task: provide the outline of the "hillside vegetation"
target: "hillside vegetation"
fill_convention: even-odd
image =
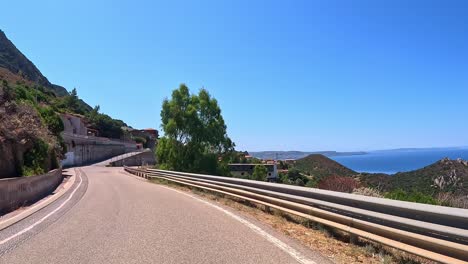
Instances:
[[[222,116],[217,100],[210,95],[207,90],[202,89],[196,94],[191,94],[188,87],[184,84],[181,84],[178,89],[173,90],[171,98],[163,101],[161,113],[161,121],[165,136],[161,138],[156,149],[156,153],[160,168],[180,171],[219,175],[228,175],[227,161],[234,153],[234,144],[228,136],[226,131],[227,127]]]
[[[29,84],[33,84],[45,87],[49,89],[59,96],[64,96],[68,94],[67,90],[63,87],[49,83],[49,81],[29,59],[19,51],[16,47],[6,36],[4,32],[0,29],[0,68],[4,68],[0,72],[2,79],[9,81],[25,80],[29,82]]]
[[[468,162],[460,159],[458,160],[451,160],[446,158],[424,168],[408,172],[398,173],[392,176],[390,181],[392,188],[399,189],[413,189],[420,192],[431,195],[442,192],[447,192],[468,195]]]
[[[321,178],[328,176],[340,176],[349,177],[357,175],[357,172],[356,172],[325,156],[320,154],[313,154],[301,159],[300,159],[295,162],[294,168],[302,172],[314,177]]]
[[[398,173],[393,175],[365,173],[358,173],[322,155],[315,154],[299,160],[290,168],[288,173],[280,175],[280,181],[283,183],[351,193],[351,192],[359,194],[415,202],[441,205],[464,208],[468,208],[468,161],[458,160],[451,160],[446,158],[428,166],[414,171]]]
[[[78,97],[76,89],[69,92],[64,88],[50,83],[30,60],[26,58],[0,30],[0,178],[8,177],[33,175],[43,173],[59,166],[59,160],[66,150],[60,135],[64,128],[63,124],[59,116],[60,113],[69,113],[81,115],[86,118],[92,127],[100,131],[102,136],[120,138],[123,133],[121,127],[126,125],[123,121],[113,119],[109,116],[99,112],[99,107],[92,108]]]

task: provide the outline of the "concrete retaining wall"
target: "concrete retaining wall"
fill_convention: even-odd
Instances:
[[[0,179],[0,215],[1,215],[25,205],[32,203],[40,199],[53,192],[63,180],[62,171],[61,169],[57,169],[46,174],[28,177],[24,177]]]
[[[120,167],[125,165],[126,166],[137,166],[148,165],[152,165],[156,164],[156,162],[154,154],[152,151],[147,151],[125,158],[111,162],[111,166],[115,166]]]
[[[67,152],[64,160],[61,161],[62,167],[66,167],[86,165],[106,160],[112,157],[137,150],[137,145],[135,142],[112,139],[99,137],[78,135],[76,134],[62,133],[62,136],[67,147]]]
[[[63,167],[80,166],[102,161],[110,158],[116,156],[126,153],[126,148],[122,145],[89,145],[82,144],[73,146],[66,154],[66,159],[61,162],[62,166]]]

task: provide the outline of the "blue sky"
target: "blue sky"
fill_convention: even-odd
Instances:
[[[137,128],[154,127],[160,129],[160,103],[181,83],[186,83],[193,92],[204,86],[219,102],[231,137],[241,150],[367,150],[406,147],[468,146],[468,30],[468,4],[464,1],[218,1],[18,1],[5,2],[0,22],[0,27],[22,52],[54,83],[78,90],[78,95],[92,105],[100,104],[102,111]]]

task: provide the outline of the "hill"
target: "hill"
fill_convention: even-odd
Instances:
[[[99,131],[101,136],[121,138],[123,134],[122,127],[127,125],[122,121],[114,119],[107,115],[99,113],[99,107],[92,108],[77,96],[76,88],[69,93],[63,86],[51,84],[48,80],[30,60],[16,48],[14,44],[7,38],[4,32],[0,30],[0,178],[8,177],[33,175],[42,173],[59,166],[59,160],[67,150],[61,136],[64,126],[58,114],[63,113],[79,114],[84,117],[90,126]]]
[[[326,151],[307,152],[299,151],[260,151],[258,152],[249,152],[249,154],[256,158],[263,159],[275,159],[282,160],[291,159],[295,160],[303,158],[309,155],[315,154],[319,154],[323,155],[327,157],[341,156],[360,155],[367,154],[364,152],[348,152]]]
[[[30,83],[46,87],[59,96],[64,96],[68,94],[67,90],[65,88],[58,85],[51,84],[49,81],[29,59],[17,49],[15,45],[7,38],[4,32],[0,29],[0,69],[0,76],[1,78],[11,82],[13,81],[24,80],[28,83]]]
[[[445,158],[435,163],[420,169],[408,172],[398,173],[390,177],[390,185],[392,189],[415,190],[430,195],[442,192],[446,192],[467,195],[468,193],[468,161],[464,161],[460,159],[456,160],[452,160]]]
[[[317,178],[321,178],[329,176],[336,176],[347,177],[356,176],[357,172],[354,171],[327,157],[321,154],[312,154],[304,158],[297,160],[293,167],[300,171],[301,171]]]

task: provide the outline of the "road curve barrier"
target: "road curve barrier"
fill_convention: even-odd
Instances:
[[[148,179],[159,178],[181,184],[235,197],[246,200],[311,220],[318,223],[350,233],[353,237],[360,237],[435,261],[443,263],[468,263],[468,209],[462,209],[393,200],[303,187],[242,179],[153,169],[140,169],[125,167],[126,172]]]
[[[62,169],[56,169],[45,174],[27,177],[8,178],[0,179],[0,215],[7,213],[20,207],[34,202],[42,198],[51,193],[60,185],[63,180]]]

